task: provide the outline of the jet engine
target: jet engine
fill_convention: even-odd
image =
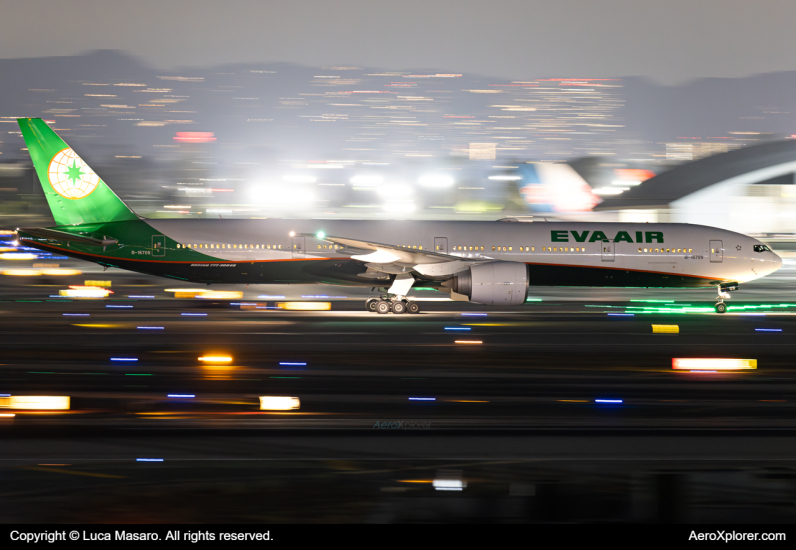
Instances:
[[[524,303],[526,298],[528,285],[528,267],[525,263],[497,261],[473,266],[466,270],[457,274],[451,279],[441,283],[445,287],[449,288],[454,292],[465,296],[472,302],[489,305],[519,305]]]

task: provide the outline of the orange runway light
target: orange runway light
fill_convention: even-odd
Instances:
[[[232,357],[228,356],[203,356],[198,358],[199,361],[211,363],[228,363],[232,362]]]
[[[331,302],[280,302],[276,305],[284,310],[293,311],[322,311],[331,310]]]
[[[478,345],[483,343],[482,341],[470,340],[456,340],[455,343],[457,344],[474,345]]]
[[[300,401],[298,397],[274,396],[259,396],[261,410],[294,410],[300,408]]]
[[[672,358],[672,368],[675,370],[700,371],[727,371],[750,370],[757,369],[757,359],[735,359],[713,358]]]
[[[70,409],[70,396],[10,396],[0,398],[0,408],[24,410],[66,410]]]
[[[203,291],[196,297],[204,299],[238,299],[242,297],[243,293],[239,291]]]

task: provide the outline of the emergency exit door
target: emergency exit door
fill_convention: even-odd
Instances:
[[[712,240],[709,242],[710,248],[710,262],[719,263],[723,261],[723,242],[719,240]]]
[[[605,262],[613,262],[615,259],[615,243],[608,241],[603,241],[602,244],[601,259]]]

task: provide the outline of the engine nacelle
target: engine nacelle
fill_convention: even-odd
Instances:
[[[466,296],[472,302],[489,305],[522,305],[526,300],[528,284],[528,267],[525,263],[499,261],[476,265],[444,282],[443,286],[450,288],[456,293]]]

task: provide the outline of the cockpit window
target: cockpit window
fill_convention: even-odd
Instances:
[[[754,249],[755,252],[761,253],[767,251],[771,251],[771,249],[766,245],[754,245],[753,249]]]

